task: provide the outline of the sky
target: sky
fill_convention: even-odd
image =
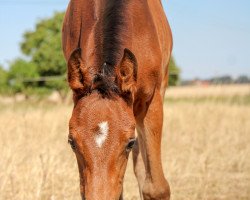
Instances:
[[[240,75],[246,75],[250,76],[250,1],[248,0],[191,0],[187,1],[181,0],[162,0],[163,4],[165,10],[173,32],[174,44],[173,55],[178,65],[181,69],[181,76],[183,79],[204,78],[209,78],[214,76],[229,75],[236,77]],[[28,30],[34,30],[35,23],[40,19],[52,16],[55,11],[62,11],[66,9],[69,0],[0,0],[0,63],[6,68],[13,59],[22,56],[19,45],[22,40],[23,33]]]

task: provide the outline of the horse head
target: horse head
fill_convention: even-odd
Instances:
[[[74,107],[69,124],[69,142],[76,156],[79,170],[81,194],[83,199],[92,200],[101,199],[105,200],[115,199],[119,199],[122,192],[122,185],[129,154],[135,143],[135,120],[133,112],[133,97],[135,90],[137,75],[137,63],[135,57],[131,51],[125,48],[123,57],[119,65],[115,66],[113,71],[105,70],[106,62],[98,74],[93,74],[90,69],[85,65],[81,58],[81,49],[76,49],[71,55],[68,62],[68,81],[74,95]]]

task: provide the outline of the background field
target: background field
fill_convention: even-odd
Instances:
[[[169,181],[172,192],[172,200],[250,200],[250,91],[250,85],[236,86],[219,86],[170,88],[167,92],[165,103],[164,134],[162,148],[162,157],[164,164],[164,171]],[[52,104],[41,102],[37,104],[33,102],[13,103],[4,103],[0,103],[0,200],[7,200],[75,200],[79,199],[77,167],[73,153],[67,143],[68,121],[72,108],[72,104]],[[125,179],[124,194],[126,200],[134,200],[139,199],[137,188],[137,183],[133,175],[132,164],[130,159]]]

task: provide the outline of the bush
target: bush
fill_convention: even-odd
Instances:
[[[7,85],[8,81],[8,73],[1,65],[0,67],[0,93],[2,94],[7,92],[8,88],[8,83]]]
[[[11,87],[13,92],[15,93],[19,92],[23,92],[26,88],[32,87],[36,87],[37,85],[37,83],[31,82],[30,79],[39,77],[39,76],[36,65],[34,63],[30,62],[24,60],[19,58],[20,59],[16,59],[15,61],[11,63],[10,68],[8,73],[8,77],[9,83]]]

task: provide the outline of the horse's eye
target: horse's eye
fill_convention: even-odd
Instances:
[[[68,138],[68,142],[71,146],[71,147],[74,151],[76,149],[76,145],[75,142],[72,138]]]
[[[127,143],[126,151],[128,152],[132,149],[136,142],[136,139],[134,138],[132,139],[130,139],[128,145]]]

